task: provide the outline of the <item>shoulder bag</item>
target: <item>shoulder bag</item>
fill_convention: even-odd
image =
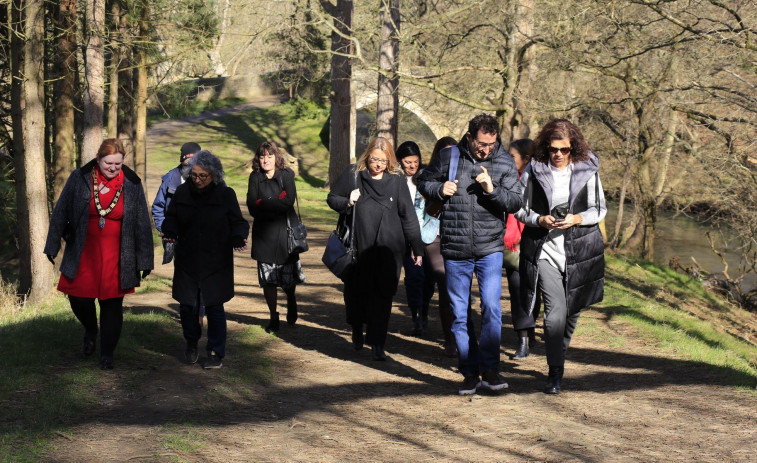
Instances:
[[[336,229],[330,234],[322,257],[322,261],[335,276],[345,281],[349,274],[357,259],[357,249],[355,244],[354,231],[356,211],[356,207],[353,205],[350,222],[348,225],[347,214],[340,214],[339,220]],[[355,181],[357,184],[357,172],[355,175]]]

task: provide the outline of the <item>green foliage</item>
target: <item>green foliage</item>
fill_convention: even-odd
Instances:
[[[197,40],[207,41],[219,35],[219,19],[216,13],[216,1],[212,0],[184,0],[175,11],[175,21],[187,31],[191,32]]]

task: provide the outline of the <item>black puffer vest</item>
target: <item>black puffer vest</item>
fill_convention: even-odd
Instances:
[[[574,314],[592,304],[602,301],[604,282],[604,243],[598,224],[585,226],[581,225],[570,227],[565,234],[565,244],[566,262],[564,283],[569,314]],[[538,262],[542,247],[548,238],[548,230],[544,228],[526,226],[521,239],[520,265],[521,283],[521,300],[528,305],[529,311],[533,307],[538,280]],[[599,208],[599,181],[595,182],[595,191],[588,192],[587,183],[591,177],[598,175],[598,160],[593,154],[589,160],[575,163],[570,185],[569,210],[570,214],[577,214],[588,210],[588,194],[595,194],[595,203]],[[531,209],[541,215],[549,215],[551,210],[552,182],[550,169],[547,164],[532,161],[530,175],[528,180],[532,185]]]

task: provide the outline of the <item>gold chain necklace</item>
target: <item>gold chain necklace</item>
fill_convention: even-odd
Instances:
[[[103,229],[105,225],[105,216],[109,214],[116,206],[120,198],[121,194],[123,190],[122,188],[117,189],[116,194],[110,205],[105,209],[103,209],[100,202],[99,193],[99,189],[97,183],[97,176],[95,171],[93,168],[92,173],[92,177],[94,194],[94,198],[95,204],[97,211],[100,216],[99,221],[99,228]]]

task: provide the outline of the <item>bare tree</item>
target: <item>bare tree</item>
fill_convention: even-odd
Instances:
[[[61,0],[58,6],[56,25],[58,35],[56,61],[58,79],[55,102],[54,152],[53,177],[54,201],[58,198],[68,177],[75,166],[76,152],[75,117],[74,113],[75,103],[75,88],[77,75],[76,42],[76,2],[72,0]]]
[[[86,16],[87,32],[85,72],[84,110],[82,149],[81,153],[82,161],[87,161],[95,157],[103,138],[102,134],[104,99],[104,59],[103,46],[105,7],[105,0],[86,0]]]
[[[350,159],[354,157],[355,112],[354,101],[351,83],[352,79],[352,58],[354,50],[352,36],[353,0],[336,0],[336,5],[327,0],[320,0],[321,7],[332,17],[331,50],[331,92],[330,96],[331,104],[329,152],[330,156],[328,182],[334,181],[350,163]]]
[[[139,24],[139,39],[140,43],[138,47],[136,63],[135,64],[137,73],[136,86],[135,112],[136,116],[136,135],[134,144],[135,148],[135,170],[143,179],[142,185],[147,195],[147,157],[146,146],[147,112],[148,64],[146,45],[149,41],[150,27],[149,23],[150,5],[149,0],[141,0],[140,4],[141,8]]]
[[[44,56],[45,25],[44,20],[44,2],[40,0],[15,0],[13,4],[14,16],[19,20],[20,30],[16,30],[12,37],[14,48],[19,48],[20,53],[14,62],[17,67],[14,73],[14,85],[20,87],[14,100],[15,105],[21,105],[14,110],[22,130],[13,133],[21,135],[21,140],[14,140],[14,159],[16,174],[17,209],[20,259],[19,268],[19,293],[29,295],[29,301],[37,302],[47,297],[52,289],[53,268],[43,253],[49,220],[48,214],[44,150],[45,140],[44,77],[44,61],[38,58]]]
[[[397,137],[399,105],[399,96],[398,91],[399,79],[397,73],[399,66],[399,39],[398,35],[400,31],[400,0],[380,0],[381,30],[381,39],[379,47],[379,64],[378,87],[377,110],[376,118],[377,124],[377,135],[390,140],[393,146],[397,148]]]

